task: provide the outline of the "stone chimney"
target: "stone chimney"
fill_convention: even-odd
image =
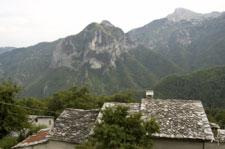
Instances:
[[[151,99],[153,99],[154,93],[154,91],[152,90],[147,90],[146,93],[146,98]]]
[[[210,123],[211,128],[215,138],[217,137],[218,133],[218,129],[220,129],[219,125],[218,125],[215,123]]]

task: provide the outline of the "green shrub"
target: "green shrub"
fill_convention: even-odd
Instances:
[[[10,148],[14,146],[18,143],[17,138],[18,137],[12,137],[8,138],[10,137],[6,137],[0,140],[0,148],[5,149],[12,149]]]

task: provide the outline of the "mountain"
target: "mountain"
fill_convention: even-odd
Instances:
[[[225,63],[225,13],[215,12],[204,14],[196,13],[192,11],[183,8],[179,8],[165,18],[155,20],[144,26],[130,31],[128,34],[134,37],[142,43],[148,47],[158,52],[164,56],[168,58],[182,68],[189,72],[201,68],[205,68],[218,65],[224,65]]]
[[[11,77],[19,84],[25,87],[24,92],[24,96],[44,97],[49,96],[55,92],[69,87],[73,85],[81,85],[88,84],[96,94],[111,94],[126,89],[145,89],[153,86],[154,83],[163,76],[173,73],[180,72],[181,70],[176,64],[154,51],[142,45],[128,34],[126,34],[119,28],[114,26],[108,21],[104,21],[100,23],[91,23],[86,28],[76,35],[69,36],[65,38],[59,39],[53,42],[44,42],[30,47],[17,49],[0,55],[0,76],[5,79]]]
[[[14,47],[0,47],[0,54],[4,53],[5,52],[10,51],[16,48]]]
[[[205,14],[197,13],[187,9],[181,8],[176,8],[174,12],[166,17],[169,21],[175,22],[186,21],[198,22],[199,23],[205,20],[219,17],[222,14],[219,12],[214,12]]]
[[[206,107],[215,108],[224,108],[225,106],[225,97],[224,93],[225,87],[225,66],[220,66],[218,67],[214,67],[209,69],[205,69],[193,72],[189,74],[183,75],[171,75],[163,78],[159,81],[157,83],[154,87],[154,90],[156,94],[157,98],[161,98],[166,99],[166,98],[177,99],[197,99],[201,100]]]

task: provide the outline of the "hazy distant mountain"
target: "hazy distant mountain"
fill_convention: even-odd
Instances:
[[[169,21],[177,22],[184,21],[184,20],[187,21],[197,22],[201,23],[199,22],[209,19],[216,18],[222,15],[221,14],[220,12],[214,12],[205,14],[197,13],[187,9],[181,8],[176,8],[174,12],[166,17]]]
[[[5,52],[10,51],[16,48],[14,47],[0,47],[0,54],[4,53]]]
[[[48,96],[61,89],[74,85],[88,84],[97,93],[114,93],[122,90],[131,88],[136,89],[150,88],[159,79],[163,76],[180,71],[180,69],[172,62],[155,52],[141,45],[135,40],[127,34],[124,33],[121,29],[114,26],[109,21],[104,21],[101,23],[92,23],[79,33],[53,42],[46,43],[42,43],[29,47],[19,49],[0,55],[0,75],[4,78],[11,77],[20,84],[25,87],[25,96],[34,96],[39,97]]]
[[[183,8],[179,8],[174,11],[174,13],[169,15],[165,18],[153,21],[146,25],[142,27],[133,30],[128,33],[138,39],[144,44],[168,58],[183,68],[190,71],[200,68],[218,65],[225,65],[225,13],[213,12],[208,14],[204,14],[196,13],[192,11]]]

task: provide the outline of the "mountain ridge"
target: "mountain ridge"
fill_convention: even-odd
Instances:
[[[176,22],[168,20],[167,18],[163,18],[158,20],[153,21],[146,25],[142,27],[132,30],[127,33],[141,41],[145,45],[150,48],[158,52],[183,68],[187,71],[191,71],[202,68],[210,66],[222,65],[225,64],[224,58],[224,54],[225,50],[222,50],[224,46],[223,42],[225,42],[225,32],[224,34],[225,26],[225,13],[221,13],[219,17],[204,19],[200,21],[190,20],[181,20]],[[217,52],[213,53],[214,50],[217,50]],[[210,59],[207,57],[213,57]]]
[[[106,20],[101,23],[92,23],[88,25],[78,34],[59,39],[53,42],[41,43],[30,47],[18,49],[14,51],[0,55],[0,75],[3,78],[12,77],[16,82],[25,87],[24,96],[47,97],[60,90],[75,85],[83,85],[88,84],[92,89],[93,87],[96,94],[112,94],[118,92],[122,89],[142,89],[152,87],[155,81],[168,74],[179,72],[180,68],[166,58],[155,52],[143,46],[128,34],[125,34],[120,28],[116,27]]]
[[[197,69],[210,67],[218,65],[225,65],[225,13],[220,16],[207,19],[197,23],[193,19],[185,20],[181,20],[177,22],[171,21],[166,18],[153,21],[141,28],[133,30],[127,33],[105,20],[100,23],[91,23],[84,28],[80,33],[62,38],[52,42],[44,42],[25,48],[19,48],[10,52],[0,54],[0,77],[4,79],[11,77],[20,85],[25,87],[23,96],[29,97],[34,96],[40,98],[49,96],[58,91],[76,85],[89,85],[95,94],[112,94],[125,89],[142,90],[152,88],[155,83],[163,77],[172,74],[190,72]],[[188,10],[178,10],[182,12]]]
[[[166,18],[171,21],[176,22],[183,21],[181,20],[191,21],[189,20],[195,21],[199,21],[199,22],[204,20],[207,19],[216,18],[220,16],[221,16],[222,13],[221,12],[217,12],[215,11],[210,13],[206,13],[202,14],[203,13],[197,13],[193,11],[183,8],[176,8],[174,12],[173,13],[168,15]]]

